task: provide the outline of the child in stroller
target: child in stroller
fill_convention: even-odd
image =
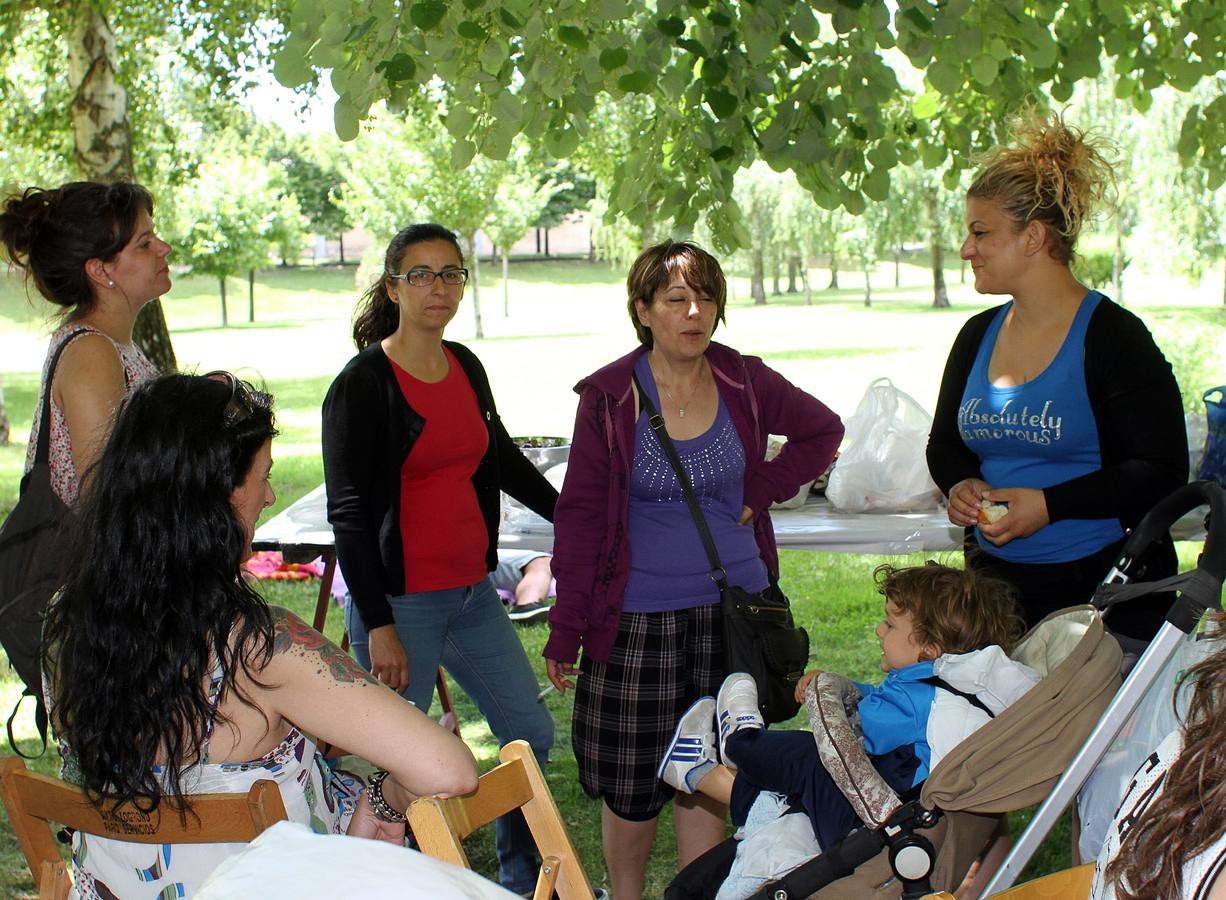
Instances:
[[[994,579],[931,562],[912,568],[879,567],[873,575],[885,602],[885,619],[876,627],[886,679],[878,688],[860,684],[859,718],[865,749],[875,769],[892,789],[903,795],[922,783],[943,755],[1040,681],[1037,673],[1006,655],[1023,630],[1009,587]],[[701,698],[683,715],[660,769],[660,778],[681,791],[698,791],[731,804],[734,825],[743,826],[762,791],[783,796],[786,805],[806,812],[819,847],[830,847],[861,822],[821,762],[813,735],[806,731],[767,731],[758,712],[756,686],[750,676],[735,672],[726,679],[717,699]],[[737,886],[737,875],[747,864],[748,841],[738,848],[738,859],[720,897],[747,896],[761,880]],[[799,699],[818,672],[808,672],[797,688]]]

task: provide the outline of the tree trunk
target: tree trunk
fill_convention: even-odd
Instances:
[[[10,424],[4,400],[3,388],[0,384],[0,446],[7,446],[10,441]]]
[[[254,269],[249,269],[248,278],[249,295],[248,300],[248,323],[255,323],[255,302],[254,298],[255,278],[255,273]]]
[[[808,307],[812,305],[812,293],[811,284],[808,275],[807,265],[801,267],[800,275],[805,297],[805,303]]]
[[[788,271],[788,282],[787,293],[793,294],[798,292],[796,283],[800,261],[798,257],[790,255],[787,261]]]
[[[871,266],[865,262],[863,268],[865,279],[864,306],[871,307]]]
[[[754,305],[765,305],[767,301],[765,293],[763,255],[760,248],[753,248],[752,255],[751,294]]]
[[[779,257],[777,256],[772,260],[773,295],[778,296],[782,294],[781,281],[781,269]]]
[[[894,253],[895,273],[895,285],[896,289],[901,287],[901,276],[900,267],[902,250],[901,246],[896,248]]]
[[[509,248],[504,247],[502,253],[502,275],[504,291],[504,318],[509,317]]]
[[[932,262],[934,295],[933,308],[949,308],[950,304],[944,278],[943,265],[943,249],[941,240],[940,225],[936,190],[930,190],[926,199],[929,214],[931,256]]]
[[[475,232],[467,236],[467,245],[471,249],[472,267],[470,275],[470,280],[475,326],[475,338],[480,339],[484,338],[479,297],[479,279],[480,259],[477,251],[476,234]]]
[[[345,262],[344,249],[344,237],[343,232],[338,235],[338,247],[339,263],[344,266]]]
[[[68,84],[71,94],[70,117],[74,135],[74,157],[83,177],[88,180],[108,182],[133,179],[134,174],[132,139],[127,113],[127,93],[117,79],[117,58],[114,34],[106,18],[88,2],[78,0],[70,10],[71,22],[68,31]],[[160,301],[154,300],[142,309],[133,326],[133,341],[161,372],[174,372],[178,367]]]
[[[549,230],[545,228],[544,233],[544,254],[547,258],[550,256],[549,239]]]
[[[830,279],[827,290],[839,290],[838,276],[839,272],[838,267],[838,260],[837,253],[832,252],[830,258]]]
[[[226,280],[224,276],[219,277],[221,305],[221,324],[223,328],[228,327],[227,297],[226,296]]]

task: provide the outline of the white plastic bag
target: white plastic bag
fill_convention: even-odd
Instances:
[[[941,494],[929,475],[925,454],[932,418],[914,398],[895,387],[889,378],[879,378],[870,384],[855,413],[846,424],[846,441],[830,476],[825,495],[836,508],[851,512],[877,511],[884,512],[929,509],[937,507]]]
[[[1132,716],[1127,721],[1107,752],[1098,763],[1077,797],[1080,832],[1078,848],[1082,862],[1096,859],[1125,792],[1142,761],[1173,731],[1180,727],[1191,698],[1193,684],[1186,681],[1177,695],[1174,689],[1186,670],[1222,649],[1222,641],[1195,631],[1181,642],[1150,685]]]

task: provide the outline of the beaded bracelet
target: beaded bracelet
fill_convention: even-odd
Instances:
[[[397,824],[406,822],[406,814],[395,809],[383,798],[382,785],[389,773],[384,770],[379,770],[372,775],[367,786],[366,793],[370,807],[376,818],[384,822]]]

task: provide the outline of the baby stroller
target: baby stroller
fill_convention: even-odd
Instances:
[[[1217,484],[1197,481],[1176,491],[1148,514],[1133,533],[1091,604],[1054,612],[1024,636],[1012,654],[1043,676],[1037,685],[939,761],[915,798],[897,796],[870,765],[848,718],[859,692],[843,677],[823,673],[810,687],[806,705],[822,761],[865,825],[782,877],[763,886],[753,898],[919,898],[930,892],[956,888],[997,827],[1001,814],[1045,801],[986,890],[986,896],[1011,884],[1087,776],[1181,637],[1192,630],[1206,608],[1219,606],[1226,560],[1226,542],[1216,525],[1226,513],[1226,496]],[[1184,513],[1205,503],[1210,504],[1210,531],[1197,569],[1161,582],[1126,585],[1133,562]],[[1133,596],[1174,589],[1180,592],[1166,623],[1120,689],[1121,649],[1104,627],[1100,611]],[[736,852],[731,838],[682,870],[665,893],[665,900],[693,900],[714,895]]]

